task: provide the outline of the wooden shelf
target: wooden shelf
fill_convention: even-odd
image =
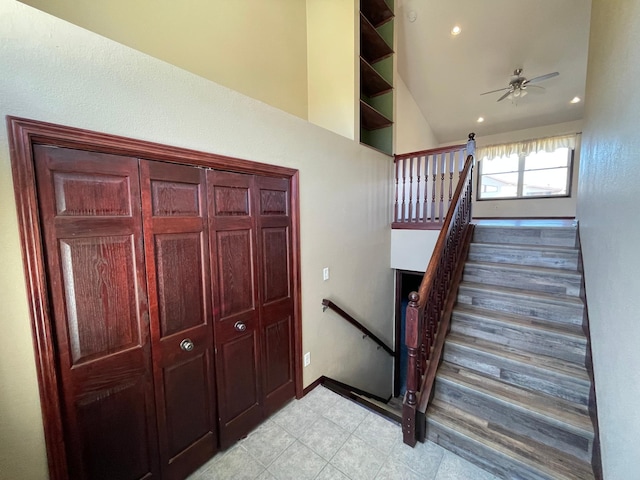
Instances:
[[[393,89],[393,86],[376,71],[364,58],[360,57],[360,66],[361,90],[366,96],[373,97],[387,93]]]
[[[372,131],[390,126],[394,123],[385,116],[369,105],[365,102],[361,100],[360,105],[361,126],[366,130]]]
[[[360,10],[375,28],[380,26],[394,18],[394,14],[385,1],[386,0],[361,0],[360,5]]]
[[[388,57],[394,53],[393,49],[390,47],[380,35],[375,28],[364,15],[360,13],[361,50],[361,56],[371,64]]]

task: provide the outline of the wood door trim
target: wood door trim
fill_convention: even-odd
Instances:
[[[289,178],[291,191],[293,267],[294,271],[294,324],[295,356],[294,360],[296,397],[301,398],[303,394],[302,381],[302,355],[300,247],[299,170],[215,154],[192,150],[28,119],[6,116],[15,198],[30,316],[49,471],[50,480],[64,480],[68,478],[68,468],[65,450],[61,402],[55,360],[55,354],[50,307],[39,215],[33,155],[33,144],[41,144],[122,155],[236,172]]]

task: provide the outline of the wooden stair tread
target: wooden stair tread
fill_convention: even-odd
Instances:
[[[489,355],[501,357],[514,362],[524,363],[533,367],[550,371],[558,375],[568,376],[588,383],[590,379],[585,367],[557,358],[549,357],[544,355],[525,352],[516,348],[465,335],[460,333],[452,332],[447,337],[446,342],[468,348],[478,350]]]
[[[521,273],[546,274],[555,276],[575,279],[579,279],[583,276],[580,272],[573,270],[556,268],[532,266],[506,263],[474,261],[467,261],[464,266],[474,266],[498,269],[503,270],[508,270]]]
[[[443,403],[436,399],[430,405],[427,414],[427,422],[433,422],[468,438],[509,458],[556,480],[589,480],[594,478],[590,465],[561,451],[524,437],[503,433],[499,427],[452,406]]]
[[[536,291],[526,290],[501,286],[487,285],[479,283],[462,281],[460,284],[460,289],[466,289],[483,292],[491,292],[491,295],[499,295],[523,298],[526,300],[532,300],[546,304],[582,307],[585,305],[580,298],[571,296],[564,295],[548,294]]]
[[[530,412],[535,415],[549,419],[587,438],[593,438],[593,429],[587,407],[538,392],[532,391],[505,383],[499,380],[444,361],[438,371],[437,381],[447,381],[467,389],[475,391],[512,406],[522,411]]]
[[[486,246],[505,249],[525,249],[542,251],[566,253],[578,253],[578,249],[574,247],[549,245],[529,244],[503,243],[486,242],[473,241],[470,248],[474,248],[474,245],[482,246]]]
[[[546,321],[542,319],[492,310],[465,304],[457,304],[453,310],[454,315],[457,313],[466,317],[472,317],[484,322],[498,323],[502,323],[533,330],[548,332],[554,334],[570,337],[576,340],[584,340],[585,345],[587,342],[581,326],[550,321]]]

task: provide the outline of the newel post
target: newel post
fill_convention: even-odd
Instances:
[[[475,132],[474,134],[473,132],[468,134],[468,138],[466,152],[468,157],[470,155],[475,156],[476,145],[475,140]]]
[[[419,379],[418,367],[419,355],[421,341],[422,319],[420,314],[419,301],[419,296],[417,292],[411,292],[409,296],[409,302],[406,312],[406,325],[405,342],[407,346],[408,354],[407,379],[407,384],[406,395],[403,407],[403,442],[411,446],[415,446],[416,442],[416,423],[417,395]]]

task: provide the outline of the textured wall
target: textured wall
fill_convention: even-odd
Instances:
[[[393,325],[393,276],[389,264],[390,240],[391,164],[389,158],[352,141],[269,106],[13,0],[0,0],[0,99],[0,116],[14,115],[300,169],[301,215],[303,350],[311,352],[312,364],[303,370],[305,386],[324,374],[347,382],[363,376],[358,386],[383,395],[391,391],[391,364],[386,354],[360,338],[361,334],[330,312],[322,313],[321,298],[331,298],[367,322],[371,329],[391,344]],[[0,338],[0,480],[46,479],[46,465],[30,325],[17,226],[6,130],[0,127],[0,233],[0,322],[4,330]],[[322,282],[322,267],[331,267],[331,280]]]
[[[583,130],[582,155],[577,209],[583,248],[586,289],[589,311],[605,479],[640,479],[640,411],[637,406],[640,396],[640,257],[637,250],[640,236],[637,208],[640,179],[640,138],[637,127],[640,98],[632,80],[640,77],[640,32],[636,26],[640,16],[640,0],[594,0],[593,5],[587,83],[585,124]]]
[[[395,82],[396,116],[395,128],[396,140],[395,147],[396,153],[406,153],[438,147],[438,142],[429,125],[416,103],[406,85],[400,76],[396,73]]]
[[[356,43],[359,30],[359,2],[340,0],[306,0],[307,44],[308,110],[308,119],[315,124],[351,139],[357,139],[356,129],[359,124],[359,95],[358,91],[359,79],[359,65],[357,51],[359,47]]]
[[[23,2],[172,64],[303,118],[307,118],[306,10],[304,0],[192,0],[185,2],[146,0],[22,0]]]

